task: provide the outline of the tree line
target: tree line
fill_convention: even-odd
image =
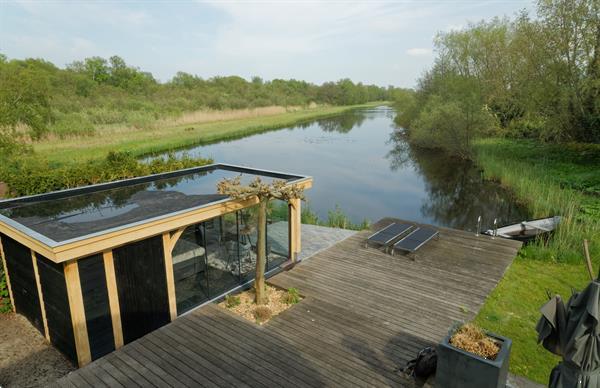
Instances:
[[[416,144],[436,148],[444,148],[458,155],[468,156],[470,144],[474,138],[492,135],[519,138],[530,138],[553,142],[600,142],[600,2],[596,0],[538,0],[535,18],[523,11],[513,18],[500,18],[469,24],[467,28],[437,34],[435,40],[436,56],[433,66],[420,78],[415,91],[399,91],[396,99],[399,111],[396,122],[408,129],[409,138]]]
[[[179,72],[169,81],[162,83],[156,80],[151,73],[129,65],[121,57],[115,56],[109,58],[93,57],[74,62],[62,68],[42,59],[9,59],[0,53],[0,142],[25,130],[33,138],[44,137],[49,131],[68,135],[73,131],[80,135],[93,132],[93,126],[100,125],[124,124],[138,127],[162,117],[175,117],[183,113],[203,109],[237,109],[277,105],[282,106],[307,106],[311,104],[349,105],[388,99],[393,89],[353,82],[347,79],[316,85],[305,81],[276,79],[269,81],[254,76],[250,81],[238,76],[218,76],[206,79],[189,73]]]

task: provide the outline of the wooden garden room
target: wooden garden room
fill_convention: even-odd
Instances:
[[[240,175],[244,182],[259,176],[265,181],[281,180],[305,189],[312,187],[312,177],[220,164],[207,166],[38,195],[0,201],[0,249],[13,308],[28,319],[52,344],[78,365],[82,366],[164,325],[195,308],[248,284],[253,280],[256,257],[256,198],[235,200],[217,193],[217,182]],[[267,275],[276,273],[284,263],[294,259],[300,250],[300,200],[293,199],[290,203],[272,201],[267,224]]]

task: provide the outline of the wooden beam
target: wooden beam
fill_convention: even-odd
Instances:
[[[55,248],[54,261],[58,262],[62,262],[72,257],[84,257],[98,252],[102,252],[109,249],[160,234],[198,223],[212,218],[244,208],[252,206],[258,203],[257,199],[252,198],[247,200],[237,201],[230,201],[214,205],[168,218],[137,225],[133,227],[64,245]]]
[[[77,260],[72,260],[64,264],[64,272],[72,322],[79,368],[91,363],[91,355],[87,327],[83,298]]]
[[[0,257],[1,255],[3,265],[6,282],[6,285],[8,289],[11,306],[11,307],[14,313],[15,311],[15,305],[11,286],[9,272],[8,274],[8,269],[2,243],[1,236],[0,239]]]
[[[40,254],[49,259],[54,261],[55,253],[53,249],[21,231],[16,229],[13,227],[0,221],[0,232]]]
[[[168,298],[169,302],[169,307],[171,322],[177,318],[177,312],[176,297],[174,277],[172,254],[172,242],[171,235],[168,231],[162,235],[163,242],[164,258],[166,278]]]
[[[111,250],[103,252],[103,258],[106,277],[106,281],[108,296],[113,332],[115,347],[115,349],[118,349],[124,345],[120,309],[114,263],[113,252]]]
[[[231,200],[178,214],[173,216],[135,225],[124,229],[53,247],[44,244],[21,231],[0,221],[0,231],[50,260],[56,263],[66,262],[75,257],[84,257],[111,249],[115,247],[188,226],[228,213],[259,204],[257,197],[244,200]],[[312,177],[295,184],[304,189],[312,188]]]
[[[290,212],[288,221],[290,225],[290,254],[294,262],[297,255],[301,250],[301,199],[292,199],[289,201],[290,205]]]
[[[38,293],[39,301],[44,329],[45,338],[50,342],[50,337],[47,320],[45,306],[41,284],[37,262],[37,258],[35,252],[31,249],[31,256],[33,267],[34,275],[36,283]]]
[[[171,234],[170,235],[170,251],[172,252],[175,246],[175,245],[185,230],[186,230],[187,226],[185,227],[179,228],[179,229]]]

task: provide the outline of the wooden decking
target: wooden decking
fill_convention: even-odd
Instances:
[[[364,241],[369,232],[358,233],[328,249],[322,251],[288,271],[271,278],[269,282],[282,287],[297,287],[305,297],[303,301],[275,318],[263,327],[252,324],[215,305],[203,307],[57,381],[60,386],[213,386],[267,387],[284,386],[413,386],[397,370],[421,348],[438,342],[455,320],[467,320],[473,317],[512,261],[521,243],[482,236],[477,238],[471,233],[441,228],[439,239],[431,241],[413,256],[389,255],[374,248],[364,248]],[[387,219],[379,222],[376,228],[392,221]]]

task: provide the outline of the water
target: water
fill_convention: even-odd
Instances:
[[[450,158],[441,152],[425,151],[412,148],[404,139],[401,130],[394,125],[395,111],[387,106],[350,112],[305,124],[210,145],[200,146],[183,151],[193,156],[211,157],[217,162],[245,165],[253,167],[314,176],[314,187],[306,192],[309,207],[323,220],[327,220],[328,212],[338,206],[356,223],[366,219],[374,221],[387,216],[467,230],[475,230],[478,216],[482,216],[483,227],[490,227],[495,217],[500,224],[518,222],[527,218],[527,211],[515,202],[509,193],[496,183],[482,180],[480,171],[471,163]]]

